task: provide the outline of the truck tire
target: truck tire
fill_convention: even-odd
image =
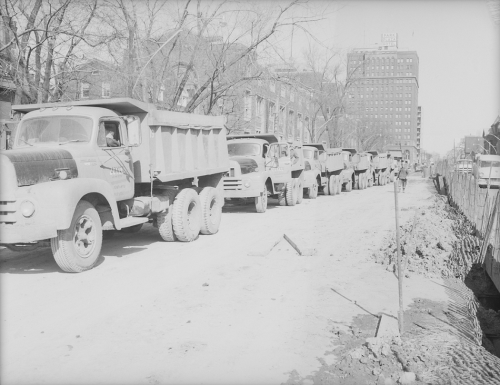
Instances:
[[[333,175],[329,177],[328,184],[328,189],[329,195],[333,196],[336,195],[336,177],[337,176]]]
[[[255,198],[255,204],[256,212],[258,213],[262,213],[266,212],[267,208],[268,200],[268,192],[267,187],[268,186],[264,185],[260,196],[256,197]]]
[[[318,195],[318,184],[316,183],[314,183],[312,187],[310,187],[307,191],[307,197],[310,199],[316,199]]]
[[[127,233],[136,233],[140,231],[143,225],[142,223],[140,224],[128,227],[121,229],[122,232]]]
[[[297,201],[297,190],[298,192],[297,186],[297,182],[296,178],[294,178],[289,182],[287,182],[286,187],[286,204],[289,206],[295,206]]]
[[[156,219],[156,225],[158,228],[159,233],[163,241],[169,242],[173,242],[177,240],[177,239],[174,233],[172,220],[173,210],[173,203],[175,199],[176,193],[175,191],[166,191],[169,198],[169,206],[168,211],[157,214]]]
[[[342,188],[341,179],[340,175],[336,175],[336,195],[339,195],[341,192]]]
[[[57,231],[57,236],[51,239],[51,248],[56,262],[61,269],[66,272],[82,272],[93,268],[97,262],[102,246],[102,224],[98,213],[92,204],[82,199],[77,205],[70,225],[68,229]]]
[[[201,224],[202,220],[201,215],[201,203],[198,195],[194,189],[190,188],[186,188],[181,190],[174,200],[172,220],[174,233],[178,240],[184,242],[190,242],[195,240],[198,238],[201,228]]]
[[[303,182],[301,179],[297,179],[297,204],[301,204],[303,200],[304,195]]]
[[[212,235],[218,232],[221,220],[222,212],[222,207],[221,200],[223,199],[220,195],[217,189],[212,187],[204,187],[199,195],[199,197],[201,204],[201,228],[200,233],[206,235]]]
[[[323,194],[326,195],[331,195],[330,192],[330,177],[326,177],[328,178],[326,183],[324,187],[323,188]]]

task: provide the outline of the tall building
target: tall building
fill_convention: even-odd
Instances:
[[[420,143],[420,108],[418,104],[419,76],[419,59],[416,51],[403,51],[391,45],[372,49],[357,49],[348,54],[348,73],[354,82],[351,88],[348,108],[351,114],[355,116],[362,125],[366,125],[372,132],[384,141],[383,145],[384,149],[401,149],[405,158],[412,163],[419,161]]]

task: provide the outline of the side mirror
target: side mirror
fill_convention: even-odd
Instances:
[[[142,142],[141,127],[141,123],[139,118],[135,116],[126,116],[125,119],[127,123],[127,129],[129,145],[133,147],[138,147]]]

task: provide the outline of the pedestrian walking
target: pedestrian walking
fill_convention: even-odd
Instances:
[[[398,173],[398,179],[401,181],[399,186],[401,191],[401,186],[404,194],[407,183],[408,171],[408,167],[407,163],[404,163]]]

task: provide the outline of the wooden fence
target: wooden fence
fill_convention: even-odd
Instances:
[[[448,167],[447,163],[444,162],[437,165],[436,173],[437,183],[447,194],[451,202],[457,206],[461,211],[475,227],[479,237],[483,240],[479,262],[483,262],[485,269],[500,292],[500,196],[498,188],[480,188],[477,184],[475,178],[470,174],[455,172],[452,167]]]

